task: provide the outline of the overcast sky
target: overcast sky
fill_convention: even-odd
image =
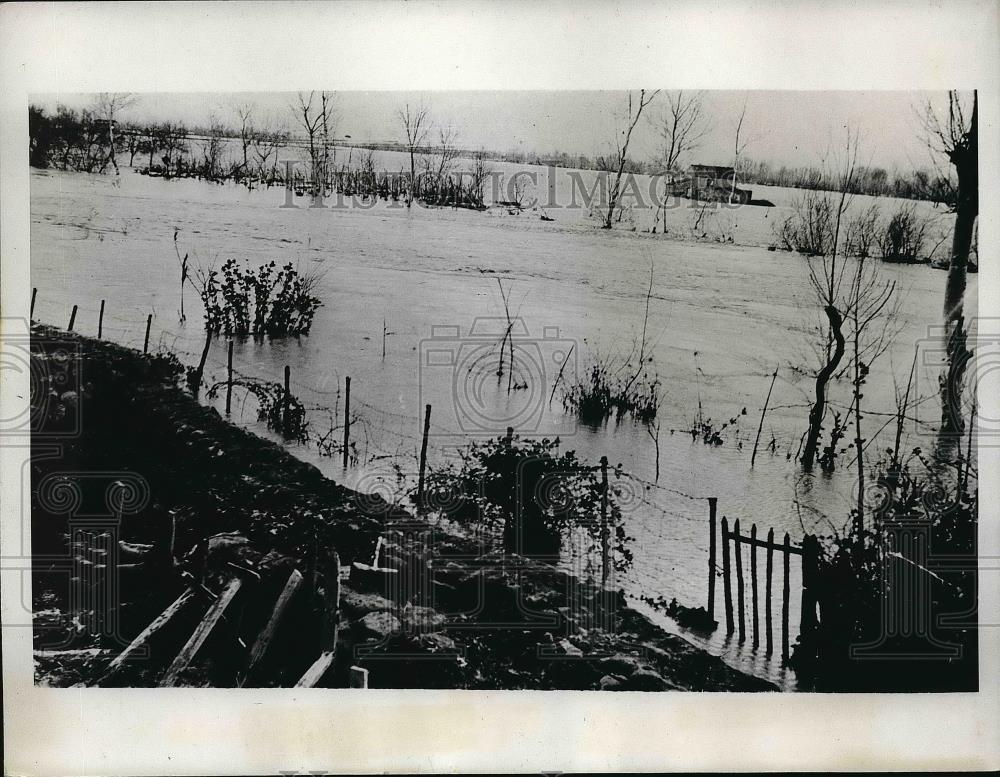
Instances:
[[[688,161],[721,164],[732,163],[736,121],[746,99],[746,115],[741,136],[747,138],[746,157],[789,165],[819,164],[825,154],[842,147],[846,126],[859,130],[863,141],[862,161],[892,169],[928,168],[932,164],[922,138],[919,114],[929,99],[936,105],[946,104],[945,93],[911,92],[880,92],[704,91],[704,109],[713,126],[700,148]],[[338,136],[350,135],[354,140],[401,140],[404,135],[395,111],[407,102],[426,105],[436,126],[451,125],[459,134],[459,146],[504,151],[516,149],[543,154],[558,151],[591,156],[607,152],[626,111],[628,97],[626,92],[544,91],[515,91],[507,92],[337,92]],[[256,103],[259,116],[294,129],[290,108],[296,101],[295,93],[193,94],[142,94],[123,119],[181,121],[188,125],[205,125],[213,112],[228,124],[235,124],[234,105],[243,102]],[[647,159],[653,156],[660,142],[654,127],[643,120],[635,135],[633,157]],[[52,110],[58,101],[79,109],[93,101],[90,95],[43,95],[34,100]],[[647,110],[651,118],[659,115],[665,103],[662,93]]]

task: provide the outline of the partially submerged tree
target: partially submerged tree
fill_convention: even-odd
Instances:
[[[659,161],[665,171],[672,172],[677,170],[681,159],[698,148],[705,135],[711,130],[711,124],[703,109],[703,92],[686,93],[682,91],[666,91],[664,95],[666,103],[658,115],[650,117],[650,122],[663,140]]]
[[[629,92],[628,103],[628,109],[624,128],[616,138],[615,150],[609,162],[608,166],[614,174],[613,182],[610,188],[608,207],[602,228],[611,229],[615,210],[621,196],[621,188],[622,180],[628,161],[628,154],[633,132],[641,117],[643,111],[655,98],[659,90],[654,90],[647,95],[646,89],[641,89],[637,99]]]
[[[938,445],[938,456],[943,459],[953,458],[964,429],[960,407],[965,370],[971,354],[966,345],[967,335],[964,320],[964,300],[969,259],[978,211],[978,93],[973,91],[971,111],[967,113],[958,91],[950,91],[948,97],[948,116],[942,120],[928,102],[925,112],[925,127],[928,146],[934,152],[945,156],[956,172],[957,183],[954,193],[955,222],[943,309],[947,366],[940,380],[942,416]]]
[[[331,149],[337,121],[334,92],[320,91],[318,101],[315,92],[311,91],[307,97],[302,93],[298,93],[298,104],[295,110],[296,120],[306,133],[313,184],[313,197],[319,197],[325,195],[330,167]]]
[[[422,105],[412,109],[408,101],[404,107],[396,113],[403,126],[410,163],[410,185],[407,197],[407,207],[411,207],[416,187],[416,162],[415,158],[416,150],[423,144],[429,129],[430,122],[428,109]]]
[[[136,103],[138,98],[129,93],[100,93],[96,98],[94,110],[94,116],[106,125],[107,152],[101,163],[100,172],[104,172],[109,162],[114,166],[116,174],[119,172],[116,157],[117,152],[115,126],[122,112]]]
[[[730,195],[730,204],[734,202],[736,195],[737,173],[740,166],[740,160],[747,146],[749,141],[743,133],[743,127],[745,119],[747,106],[747,97],[745,95],[741,112],[736,125],[735,132],[733,174]],[[852,176],[854,172],[852,168]]]

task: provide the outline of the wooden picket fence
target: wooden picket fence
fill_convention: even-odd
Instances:
[[[790,556],[800,556],[802,567],[802,577],[800,634],[806,634],[818,627],[815,587],[819,547],[815,535],[806,535],[800,545],[793,545],[787,531],[780,544],[776,542],[773,528],[768,530],[766,539],[759,539],[756,523],[752,525],[749,534],[742,534],[739,519],[735,520],[730,530],[726,517],[722,517],[719,535],[722,541],[722,573],[727,634],[733,634],[738,629],[739,643],[745,643],[747,634],[745,599],[746,591],[743,561],[743,545],[749,546],[752,630],[751,635],[753,650],[759,649],[761,636],[760,599],[758,588],[758,548],[763,548],[766,553],[765,561],[764,626],[765,653],[769,656],[773,654],[773,634],[772,589],[774,573],[774,553],[781,554],[782,577],[781,622],[782,660],[787,662],[789,655]],[[717,499],[710,497],[708,615],[714,620],[717,559],[717,542],[716,521]],[[736,601],[736,623],[734,617],[732,555],[735,555]]]

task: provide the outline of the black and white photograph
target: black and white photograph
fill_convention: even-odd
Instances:
[[[21,174],[18,312],[3,313],[3,367],[28,393],[4,412],[6,502],[21,515],[16,533],[4,524],[5,587],[12,581],[22,633],[30,634],[30,686],[51,695],[145,692],[143,705],[222,688],[232,700],[264,690],[388,702],[390,690],[575,694],[639,705],[693,691],[771,698],[885,694],[885,698],[951,698],[997,688],[982,663],[994,647],[996,564],[983,555],[982,530],[995,533],[995,500],[980,508],[980,482],[996,432],[997,299],[980,293],[996,257],[996,223],[980,217],[980,201],[995,204],[996,80],[911,81],[907,87],[706,84],[690,61],[685,76],[619,70],[616,89],[578,79],[563,88],[440,84],[372,89],[319,68],[296,73],[295,88],[164,86],[122,78],[82,88],[47,78],[14,107]],[[737,63],[747,52],[705,41],[703,56]],[[275,32],[272,56],[309,44]],[[413,67],[404,46],[378,68]],[[997,7],[970,4],[992,21]]]

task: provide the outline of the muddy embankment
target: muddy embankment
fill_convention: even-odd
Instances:
[[[213,409],[201,405],[184,387],[182,366],[169,355],[149,355],[36,325],[32,332],[33,461],[31,466],[34,632],[36,682],[50,684],[157,685],[228,582],[239,579],[241,587],[218,624],[176,678],[181,685],[294,685],[336,634],[334,658],[317,685],[343,688],[359,675],[351,667],[368,669],[368,687],[501,689],[776,690],[769,682],[743,674],[681,639],[662,631],[616,596],[601,602],[590,587],[546,564],[490,552],[472,540],[433,528],[413,513],[341,487],[279,446],[231,425]],[[195,603],[152,636],[110,679],[104,674],[125,646],[188,589]],[[264,659],[247,672],[254,647],[295,569],[304,580],[287,608]],[[334,553],[340,559],[339,614],[331,604]],[[381,544],[380,565],[393,572],[368,571],[353,564],[371,564],[377,543]]]

